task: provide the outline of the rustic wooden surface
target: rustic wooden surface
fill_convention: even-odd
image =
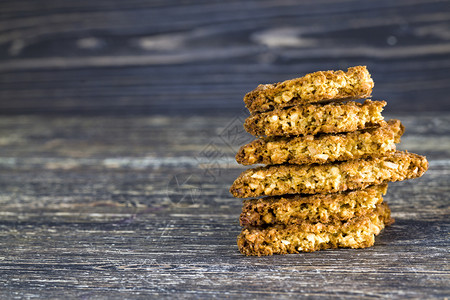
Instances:
[[[450,174],[450,115],[428,115],[400,116],[408,129],[401,147],[428,155],[431,167],[423,178],[391,184],[385,200],[390,203],[396,223],[384,231],[373,248],[358,250],[337,250],[303,254],[260,258],[243,256],[238,252],[235,241],[239,232],[238,217],[242,202],[229,196],[228,187],[242,169],[232,159],[238,142],[248,138],[244,133],[234,134],[233,125],[240,125],[238,119],[223,117],[84,117],[80,118],[23,116],[3,117],[0,121],[2,156],[0,160],[0,199],[2,207],[0,214],[0,294],[4,297],[59,297],[64,294],[81,298],[149,296],[169,296],[175,293],[189,297],[320,296],[349,298],[391,296],[410,298],[441,298],[449,295],[448,242],[449,216],[448,201]]]
[[[450,1],[302,1],[302,5],[294,1],[86,1],[11,1],[0,2],[0,298],[90,299],[141,298],[300,298],[450,298],[449,242],[450,146]],[[241,256],[236,245],[241,200],[232,198],[227,189],[244,168],[233,162],[238,147],[252,138],[241,129],[246,113],[243,108],[242,95],[259,83],[277,81],[315,70],[343,68],[357,64],[368,65],[375,80],[374,98],[388,100],[385,118],[399,118],[407,128],[400,148],[426,155],[431,167],[422,178],[390,184],[385,200],[390,204],[396,223],[384,230],[373,248],[355,250],[345,249],[260,258]]]
[[[0,99],[0,112],[11,114],[35,113],[134,114],[186,114],[234,113],[242,108],[242,95],[260,83],[279,81],[312,71],[344,68],[361,64],[369,66],[376,83],[374,97],[389,100],[391,111],[450,110],[450,102],[440,98],[449,94],[450,50],[450,1],[423,0],[369,1],[318,0],[294,1],[286,0],[226,1],[126,0],[86,0],[68,1],[46,0],[5,0],[0,3]]]

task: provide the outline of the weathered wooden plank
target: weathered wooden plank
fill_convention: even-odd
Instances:
[[[0,117],[0,158],[51,158],[57,163],[56,158],[98,158],[98,161],[87,161],[83,164],[108,164],[107,158],[118,158],[119,167],[124,167],[120,160],[135,157],[144,164],[156,164],[160,159],[180,158],[190,160],[195,164],[200,157],[206,155],[203,150],[218,150],[230,161],[241,145],[255,139],[243,129],[243,123],[248,114],[242,107],[237,115],[217,115],[206,117],[199,116],[173,117],[166,116],[136,117],[108,117],[88,116],[80,117],[60,116],[46,117],[34,116]],[[416,113],[410,114],[384,114],[386,120],[393,118],[400,119],[406,128],[400,148],[425,154],[432,159],[445,159],[449,157],[450,116],[446,113]]]
[[[235,220],[217,215],[208,217],[195,214],[182,217],[162,215],[154,217],[136,217],[130,222],[115,220],[109,217],[105,222],[89,220],[85,223],[56,220],[50,222],[41,218],[24,222],[2,223],[3,239],[10,246],[0,264],[2,291],[3,295],[14,294],[24,296],[24,292],[42,297],[65,294],[71,296],[89,293],[94,297],[104,293],[113,295],[118,292],[130,295],[140,293],[154,296],[161,294],[166,296],[176,293],[201,297],[230,295],[235,297],[239,295],[281,296],[308,295],[313,296],[356,297],[366,296],[435,298],[448,296],[447,239],[448,223],[403,219],[399,219],[378,238],[376,246],[363,250],[337,250],[295,255],[258,258],[243,257],[236,251],[235,240],[238,230]]]
[[[423,178],[390,184],[386,200],[390,204],[396,223],[385,230],[372,248],[357,250],[344,249],[273,257],[244,257],[237,250],[236,237],[239,232],[238,216],[241,208],[241,200],[232,198],[228,192],[229,185],[242,169],[233,162],[233,150],[244,140],[222,133],[243,122],[234,116],[132,118],[90,117],[76,118],[24,116],[1,118],[0,187],[0,297],[43,298],[78,297],[82,298],[155,297],[219,298],[234,297],[347,297],[444,298],[450,294],[448,260],[449,209],[447,196],[450,192],[449,118],[446,112],[438,115],[392,116],[402,119],[407,128],[402,144],[411,151],[427,155],[430,160],[430,168]],[[170,144],[172,133],[177,140]]]
[[[163,68],[144,68],[128,69],[116,68],[108,70],[98,69],[23,72],[0,74],[0,98],[0,112],[5,113],[94,113],[98,114],[113,113],[153,114],[176,113],[206,113],[211,110],[229,112],[236,112],[242,108],[242,99],[244,94],[255,87],[259,83],[276,81],[294,77],[314,70],[344,68],[350,65],[367,64],[373,74],[376,83],[373,95],[377,99],[385,99],[389,101],[388,110],[397,113],[404,111],[434,111],[448,109],[447,94],[449,65],[447,61],[437,61],[433,65],[427,60],[410,65],[410,63],[372,63],[362,60],[339,65],[335,62],[319,65],[294,64],[289,66],[276,66],[270,67],[247,65],[247,69],[240,65],[226,66],[219,64],[201,68],[180,67],[167,70]]]
[[[52,0],[45,0],[37,4],[32,1],[3,1],[0,6],[0,114],[36,113],[95,114],[174,114],[220,112],[236,113],[242,106],[242,96],[258,84],[284,80],[317,70],[336,69],[361,64],[368,65],[376,80],[375,97],[390,100],[392,112],[449,110],[449,57],[448,26],[449,22],[448,1],[381,1],[374,2],[344,1],[279,1],[275,4],[270,1],[228,1],[224,3],[217,1],[155,1],[112,1],[65,3]]]

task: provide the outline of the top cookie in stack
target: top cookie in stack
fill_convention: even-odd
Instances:
[[[251,114],[273,110],[275,108],[279,108],[310,103],[316,103],[322,101],[352,99],[358,99],[370,97],[374,83],[366,67],[364,66],[350,67],[347,72],[341,71],[321,71],[305,75],[304,77],[284,81],[280,83],[259,85],[256,89],[245,95],[244,101]]]
[[[245,96],[244,101],[251,114],[243,126],[248,132],[260,138],[242,147],[236,155],[237,162],[246,165],[262,163],[268,166],[245,170],[235,181],[230,190],[233,196],[241,198],[271,196],[263,199],[251,199],[246,201],[240,218],[243,229],[238,239],[238,245],[241,252],[247,255],[262,255],[290,253],[340,247],[362,248],[373,245],[375,236],[387,225],[391,223],[389,207],[382,200],[381,196],[386,190],[386,183],[419,177],[426,171],[428,164],[424,157],[406,152],[395,151],[405,128],[398,120],[385,121],[381,113],[387,102],[366,100],[362,103],[350,101],[370,96],[374,83],[365,66],[350,67],[347,72],[339,71],[314,72],[303,77],[274,84],[259,85],[256,89]]]

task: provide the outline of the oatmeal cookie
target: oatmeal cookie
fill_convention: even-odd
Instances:
[[[422,176],[429,166],[425,157],[412,153],[397,151],[393,155],[375,158],[361,159],[323,164],[299,165],[274,165],[245,170],[235,181],[229,190],[234,197],[242,198],[305,193],[305,194],[328,193],[364,188],[368,186],[387,182],[398,181],[415,178]]]
[[[305,252],[310,252],[318,250],[343,247],[348,248],[364,248],[372,246],[375,240],[375,235],[378,235],[383,228],[394,221],[390,218],[390,210],[387,204],[383,202],[377,206],[375,210],[368,214],[363,216],[354,218],[346,222],[338,222],[326,224],[320,223],[306,223],[290,225],[274,225],[266,227],[258,227],[244,228],[238,237],[237,241],[238,247],[241,253],[248,256],[253,255],[261,256],[277,254],[283,254]]]
[[[244,127],[249,133],[257,137],[312,135],[320,133],[333,133],[350,132],[376,126],[382,126],[386,123],[381,113],[386,103],[385,101],[375,101],[367,100],[362,104],[354,101],[346,102],[335,102],[324,104],[310,104],[299,106],[295,106],[285,109],[277,109],[269,112],[252,115],[245,120]]]
[[[295,224],[300,224],[305,222],[314,223],[327,223],[339,221],[347,221],[353,218],[365,215],[373,211],[378,204],[382,203],[384,195],[387,189],[387,184],[380,184],[382,185],[371,186],[364,189],[342,192],[326,194],[304,195],[289,195],[268,197],[256,199],[245,200],[240,217],[240,223],[242,227],[265,226],[275,224],[282,224],[286,225]]]
[[[366,66],[357,66],[348,68],[347,72],[341,71],[321,71],[309,74],[299,78],[284,81],[279,83],[259,85],[256,89],[245,95],[244,100],[246,106],[252,114],[271,110],[275,108],[279,108],[283,107],[329,100],[348,99],[358,99],[370,97],[374,83]]]
[[[383,156],[389,153],[393,153],[396,149],[395,143],[399,143],[404,130],[403,126],[399,120],[389,120],[385,126],[341,134],[324,134],[315,136],[311,135],[296,137],[275,137],[258,139],[240,148],[236,156],[236,161],[242,165],[263,164],[281,164],[285,163],[296,164],[303,164],[322,163],[379,156]]]

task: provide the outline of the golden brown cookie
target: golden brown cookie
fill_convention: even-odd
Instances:
[[[385,182],[405,180],[422,176],[429,166],[426,157],[411,153],[397,151],[391,156],[322,164],[302,165],[274,165],[245,170],[235,181],[229,190],[234,197],[241,198],[306,193],[306,194],[329,193],[362,188],[372,185],[380,184]]]
[[[281,164],[285,163],[296,164],[326,163],[327,162],[340,161],[370,157],[383,156],[389,153],[393,153],[396,149],[395,143],[399,143],[404,130],[403,126],[399,120],[389,120],[386,126],[341,134],[324,134],[315,136],[311,135],[296,137],[280,137],[264,138],[258,139],[240,148],[236,156],[236,161],[242,165],[261,164]]]
[[[390,210],[387,204],[383,202],[376,207],[372,212],[363,216],[354,218],[346,222],[338,222],[326,224],[320,223],[304,223],[297,225],[276,225],[265,227],[244,228],[238,237],[237,242],[240,252],[245,255],[255,255],[260,256],[278,254],[298,253],[303,251],[308,252],[325,249],[342,247],[351,248],[363,248],[373,246],[376,237],[385,226],[390,224],[394,221],[390,217]]]
[[[265,226],[275,224],[282,224],[286,225],[295,224],[300,224],[305,222],[314,223],[326,223],[340,221],[347,221],[353,218],[365,215],[373,211],[375,207],[383,201],[383,194],[385,194],[387,189],[387,184],[366,187],[365,189],[326,194],[304,195],[291,195],[268,197],[263,198],[246,200],[243,205],[242,212],[240,216],[240,223],[242,227],[261,226]]]
[[[311,103],[327,100],[350,99],[358,99],[370,97],[374,83],[366,66],[357,66],[348,68],[347,72],[341,71],[321,71],[309,74],[302,77],[285,81],[280,83],[259,85],[256,89],[245,95],[244,100],[246,106],[252,114],[271,110],[277,108],[302,104]]]
[[[333,102],[325,104],[308,104],[300,106],[296,106],[285,109],[277,109],[269,112],[253,115],[247,118],[244,124],[246,131],[255,136],[285,136],[314,135],[320,133],[333,133],[350,132],[376,126],[384,126],[385,122],[381,113],[386,103],[385,101],[376,101],[366,100],[363,104],[356,102]]]

